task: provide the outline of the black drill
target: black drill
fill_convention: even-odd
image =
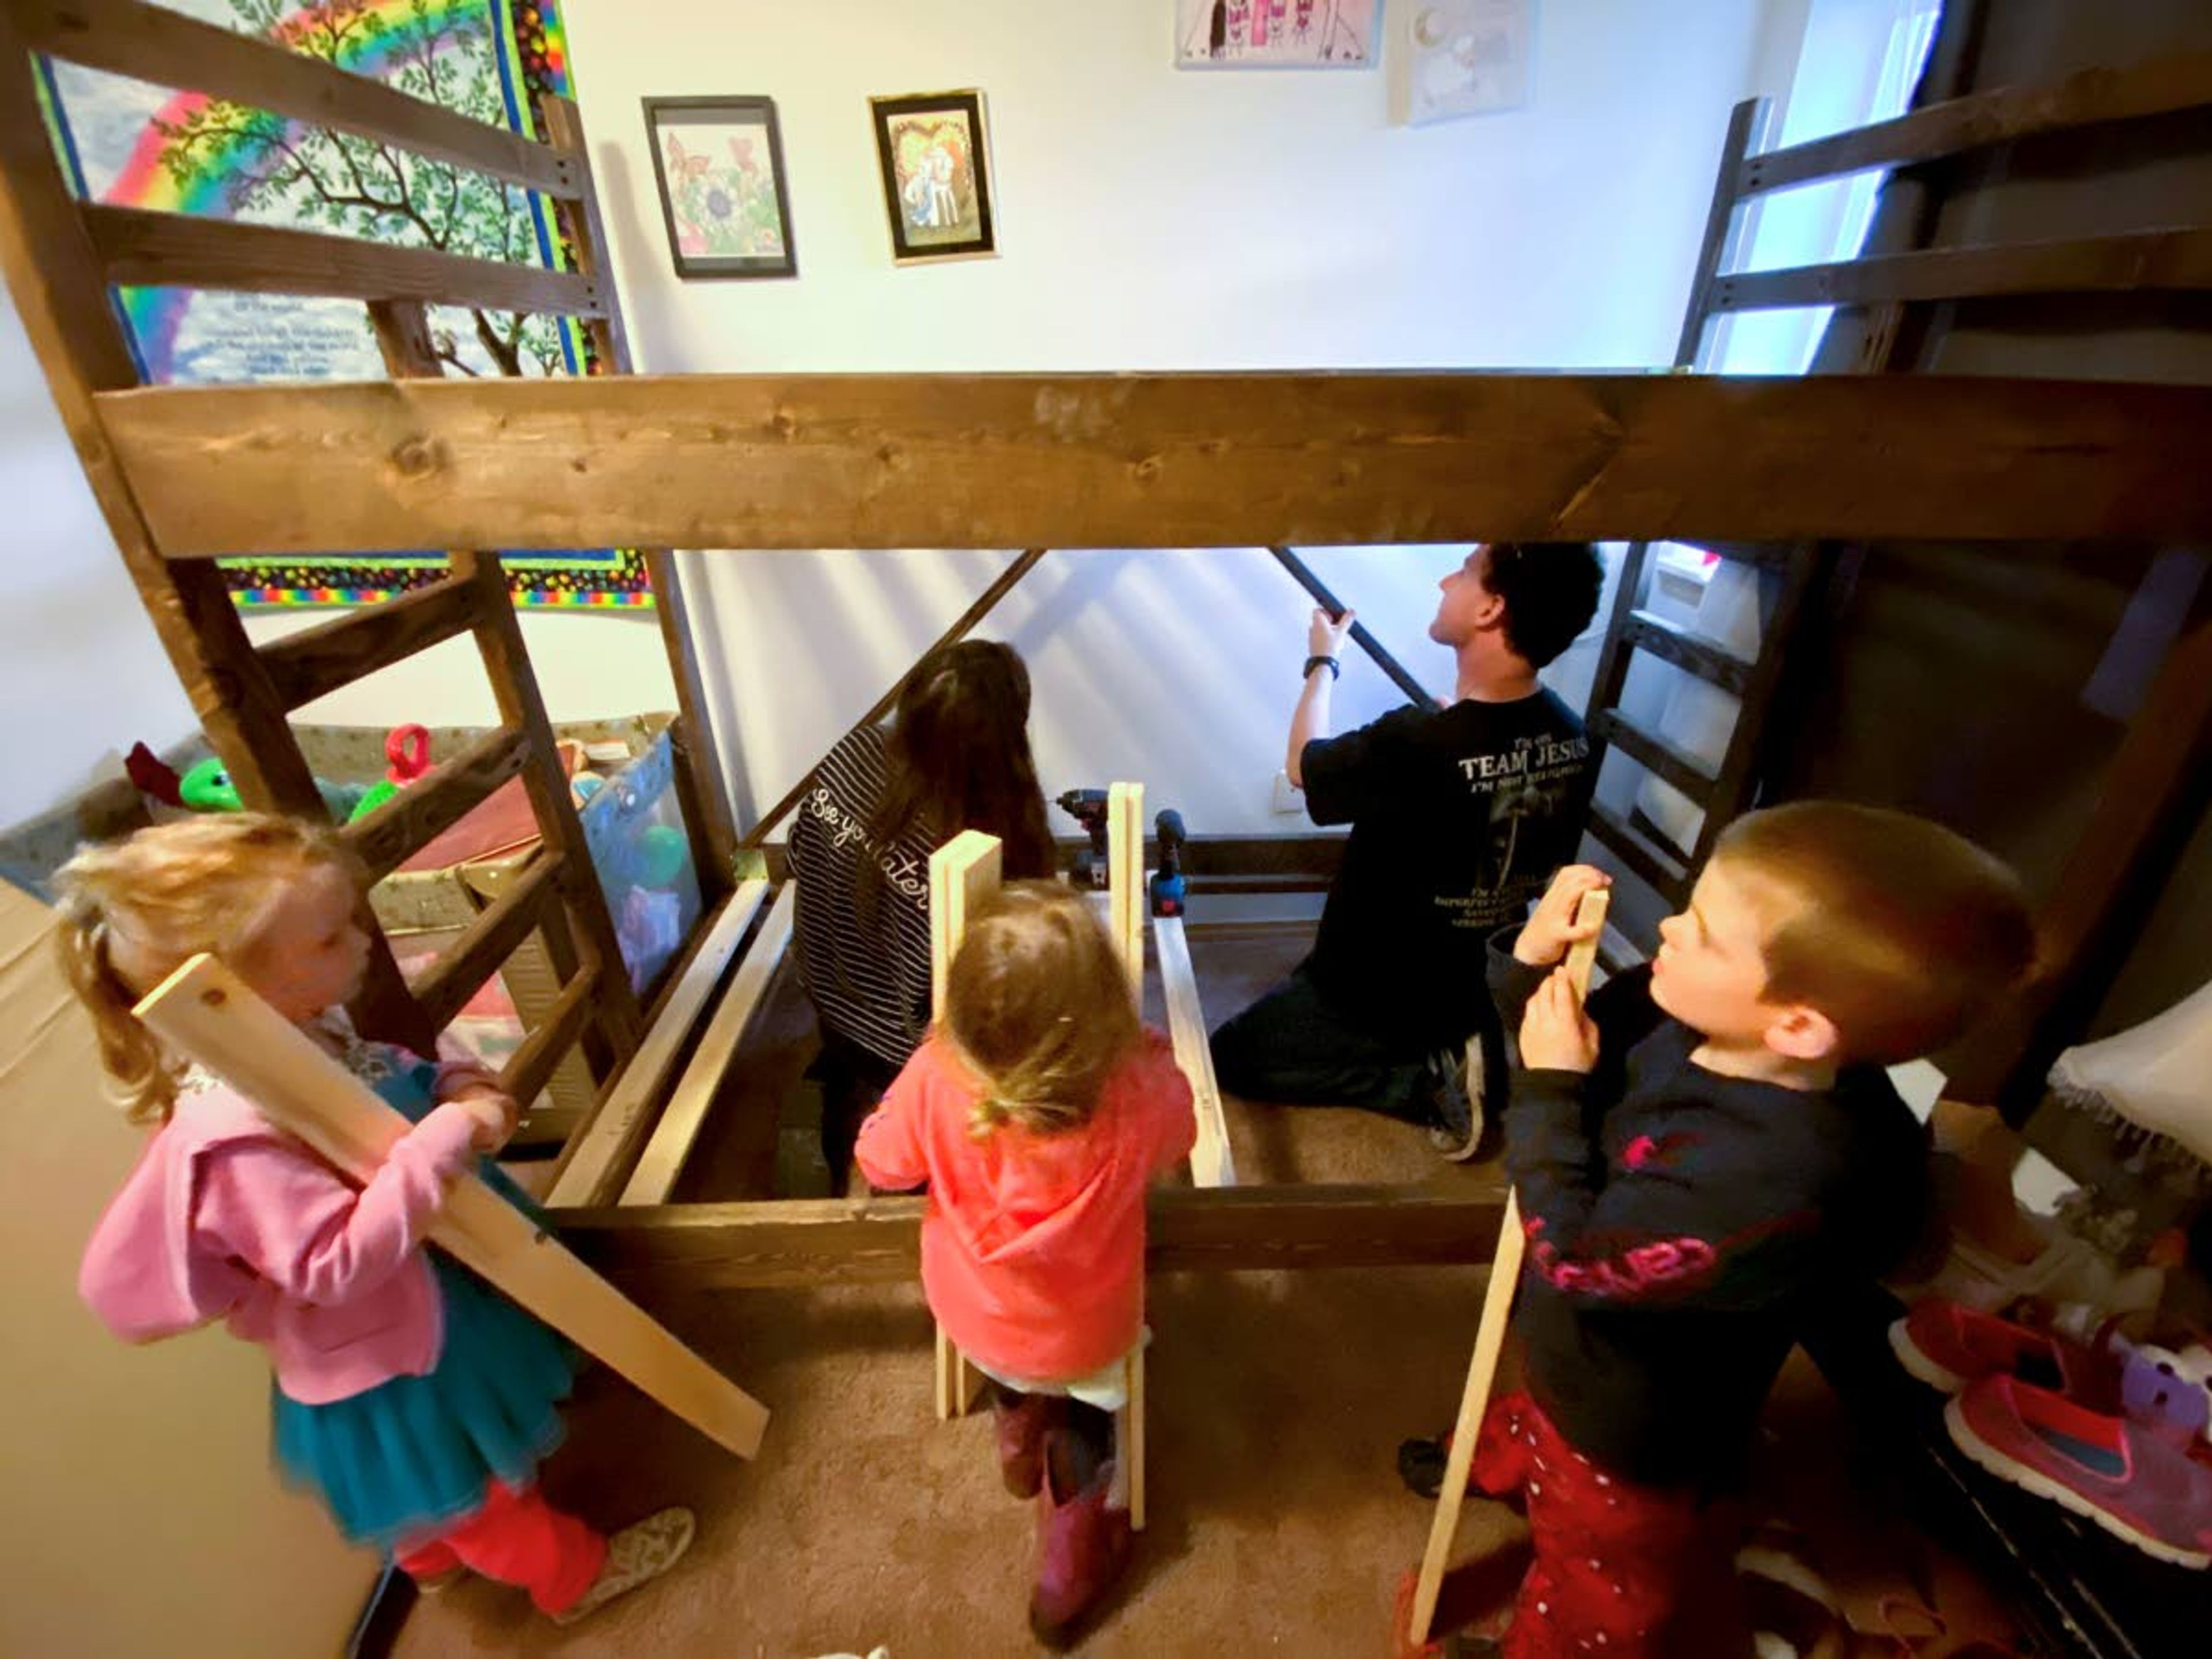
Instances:
[[[1103,890],[1109,886],[1109,833],[1108,828],[1109,793],[1106,789],[1070,789],[1056,798],[1058,805],[1076,817],[1088,833],[1089,847],[1077,854],[1070,872],[1074,884]]]

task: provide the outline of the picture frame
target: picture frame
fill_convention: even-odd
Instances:
[[[644,98],[642,110],[673,267],[679,279],[794,277],[799,274],[785,164],[775,101],[765,95]]]
[[[1378,33],[1380,0],[1176,0],[1176,64],[1177,69],[1207,71],[1264,70],[1367,70],[1380,63],[1382,44]]]
[[[994,257],[998,251],[984,101],[980,90],[968,90],[870,98],[869,102],[896,264],[959,258]]]

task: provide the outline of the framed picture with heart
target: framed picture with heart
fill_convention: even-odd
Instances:
[[[894,262],[899,264],[996,254],[997,248],[982,95],[976,90],[872,98],[870,103],[891,234]]]

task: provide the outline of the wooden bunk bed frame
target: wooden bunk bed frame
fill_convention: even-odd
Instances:
[[[1683,374],[1363,373],[632,377],[588,160],[572,106],[546,108],[547,144],[483,126],[318,62],[133,0],[0,0],[0,260],[108,526],[210,740],[252,805],[310,815],[321,810],[287,711],[457,634],[476,636],[502,726],[347,835],[382,873],[514,775],[526,780],[544,837],[541,861],[434,969],[406,984],[380,941],[357,1016],[365,1028],[418,1043],[533,930],[543,933],[567,989],[507,1072],[523,1098],[580,1042],[603,1086],[558,1178],[563,1236],[604,1272],[641,1292],[894,1280],[916,1271],[919,1200],[664,1204],[715,1079],[689,1085],[673,1140],[655,1152],[656,1113],[722,974],[742,964],[702,1046],[726,1065],[787,931],[788,903],[753,856],[799,789],[738,839],[726,805],[672,548],[1027,548],[945,637],[960,635],[1053,547],[1237,547],[1565,538],[1753,543],[2212,539],[2212,387],[1875,375],[1741,380]],[[561,213],[579,268],[550,273],[325,235],[81,204],[70,197],[43,128],[28,56],[35,52],[390,143],[546,193]],[[678,693],[681,799],[710,908],[655,1009],[632,996],[496,556],[477,550],[645,545]],[[1693,288],[1692,313],[1818,302],[1885,307],[1989,294],[2212,288],[2212,226],[2034,245],[1911,252],[1752,276],[1723,269],[1744,205],[1765,191],[1876,166],[1908,167],[1991,144],[2212,105],[2212,58],[2197,56],[1948,100],[1878,125],[1776,151],[1731,140]],[[1962,1097],[1991,1102],[2077,1030],[2124,900],[2152,874],[2212,730],[2212,618],[2197,607],[2129,730],[2045,921],[2054,945],[2043,975],[1954,1082]],[[1316,1187],[1164,1189],[1153,1200],[1152,1266],[1162,1271],[1483,1262],[1492,1253],[1504,1190]],[[367,303],[393,379],[369,385],[143,386],[108,298],[122,283],[337,295]],[[211,560],[361,547],[454,550],[447,578],[256,650]],[[426,303],[559,312],[583,319],[606,372],[589,379],[439,381],[422,334]],[[1320,884],[1271,863],[1255,885]],[[764,908],[756,955],[738,947]]]

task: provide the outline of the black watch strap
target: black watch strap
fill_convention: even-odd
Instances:
[[[1340,665],[1337,658],[1332,655],[1318,654],[1308,657],[1301,674],[1302,680],[1310,677],[1316,666],[1327,665],[1334,680],[1340,678]]]

